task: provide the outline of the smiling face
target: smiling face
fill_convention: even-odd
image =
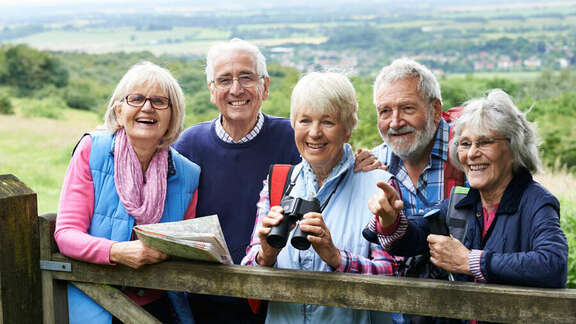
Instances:
[[[237,80],[232,80],[232,86],[228,89],[221,89],[212,84],[210,85],[211,102],[217,106],[223,118],[225,128],[227,122],[245,124],[251,128],[255,123],[263,101],[268,97],[268,86],[269,78],[263,80],[259,80],[255,86],[243,88]],[[256,58],[248,52],[243,50],[232,50],[223,53],[214,62],[214,79],[231,78],[238,78],[248,75],[254,75],[259,78],[256,66]]]
[[[145,104],[140,108],[128,105],[124,99],[121,103],[115,106],[115,112],[120,126],[124,128],[131,145],[144,146],[151,146],[155,147],[159,145],[162,138],[166,133],[170,124],[171,116],[171,106],[163,110],[154,109],[150,104],[150,100],[146,100]],[[161,89],[157,84],[151,85],[144,83],[131,88],[128,94],[140,94],[146,97],[160,96],[168,98],[168,94]]]
[[[476,132],[464,128],[461,133],[458,143],[465,143],[470,149],[463,149],[460,145],[458,148],[458,158],[462,165],[466,174],[467,179],[471,187],[479,190],[481,194],[503,193],[506,187],[513,177],[513,165],[514,159],[507,140],[505,140],[501,134],[492,133],[485,136],[478,136]],[[476,143],[480,143],[482,148],[478,148]]]
[[[423,98],[418,90],[418,78],[410,77],[382,84],[376,95],[378,126],[380,133],[385,143],[391,148],[394,153],[404,159],[413,160],[421,157],[433,140],[441,115],[441,104],[440,100],[435,100],[432,106]]]
[[[350,138],[345,126],[339,119],[339,117],[333,114],[318,112],[307,112],[305,108],[299,108],[294,115],[294,124],[295,140],[297,148],[301,155],[311,166],[317,175],[327,175],[340,159],[344,149],[344,145]]]

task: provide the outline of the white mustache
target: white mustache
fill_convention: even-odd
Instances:
[[[397,135],[406,133],[410,133],[415,131],[417,130],[413,127],[408,125],[403,126],[403,127],[396,129],[389,128],[387,132],[387,135]]]

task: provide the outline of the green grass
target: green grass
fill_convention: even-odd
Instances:
[[[60,189],[73,147],[84,132],[91,130],[100,123],[96,114],[92,113],[67,109],[62,109],[60,119],[37,117],[26,118],[21,115],[21,107],[31,104],[25,100],[19,100],[14,103],[18,114],[9,116],[0,115],[0,174],[13,174],[26,184],[38,194],[38,210],[39,214],[57,211]]]
[[[569,246],[569,258],[568,281],[568,288],[576,288],[576,202],[574,199],[570,199],[566,197],[560,197],[561,211],[561,225],[563,229],[567,239]]]

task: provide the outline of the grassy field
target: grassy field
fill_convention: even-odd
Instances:
[[[96,114],[81,111],[69,110],[63,114],[63,118],[59,120],[44,118],[26,118],[16,115],[0,115],[0,174],[13,174],[38,193],[38,210],[40,214],[57,211],[58,200],[62,182],[73,148],[84,132],[90,131],[101,123]]]
[[[156,55],[168,54],[173,55],[204,55],[209,47],[215,42],[227,40],[230,36],[230,32],[218,29],[191,27],[177,27],[170,30],[155,31],[137,30],[132,27],[110,29],[106,28],[89,28],[77,30],[57,30],[44,32],[17,39],[11,40],[11,44],[27,44],[38,49],[58,51],[81,51],[89,53],[128,52],[150,51]],[[325,42],[328,38],[318,35],[294,35],[286,36],[286,37],[252,40],[253,42],[262,46],[276,46],[290,43],[317,44]],[[256,27],[251,25],[248,29]]]

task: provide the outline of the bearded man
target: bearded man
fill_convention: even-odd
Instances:
[[[384,143],[374,148],[372,152],[396,178],[404,206],[403,211],[408,218],[422,216],[430,209],[448,196],[452,186],[463,184],[464,175],[449,164],[448,157],[450,125],[443,117],[440,86],[433,73],[426,67],[410,59],[397,59],[380,71],[374,83],[374,103],[377,109],[379,131]],[[408,276],[442,279],[446,277],[447,273],[432,265],[428,255],[421,255],[399,261],[401,275]],[[393,314],[395,323],[422,323],[450,321],[450,320],[411,315]]]
[[[444,173],[445,165],[448,161],[449,133],[450,126],[442,117],[442,101],[440,87],[433,73],[421,64],[409,59],[398,59],[381,70],[374,84],[374,100],[377,110],[379,131],[384,143],[374,148],[373,152],[396,178],[400,189],[406,216],[422,216],[425,211],[444,199]]]

